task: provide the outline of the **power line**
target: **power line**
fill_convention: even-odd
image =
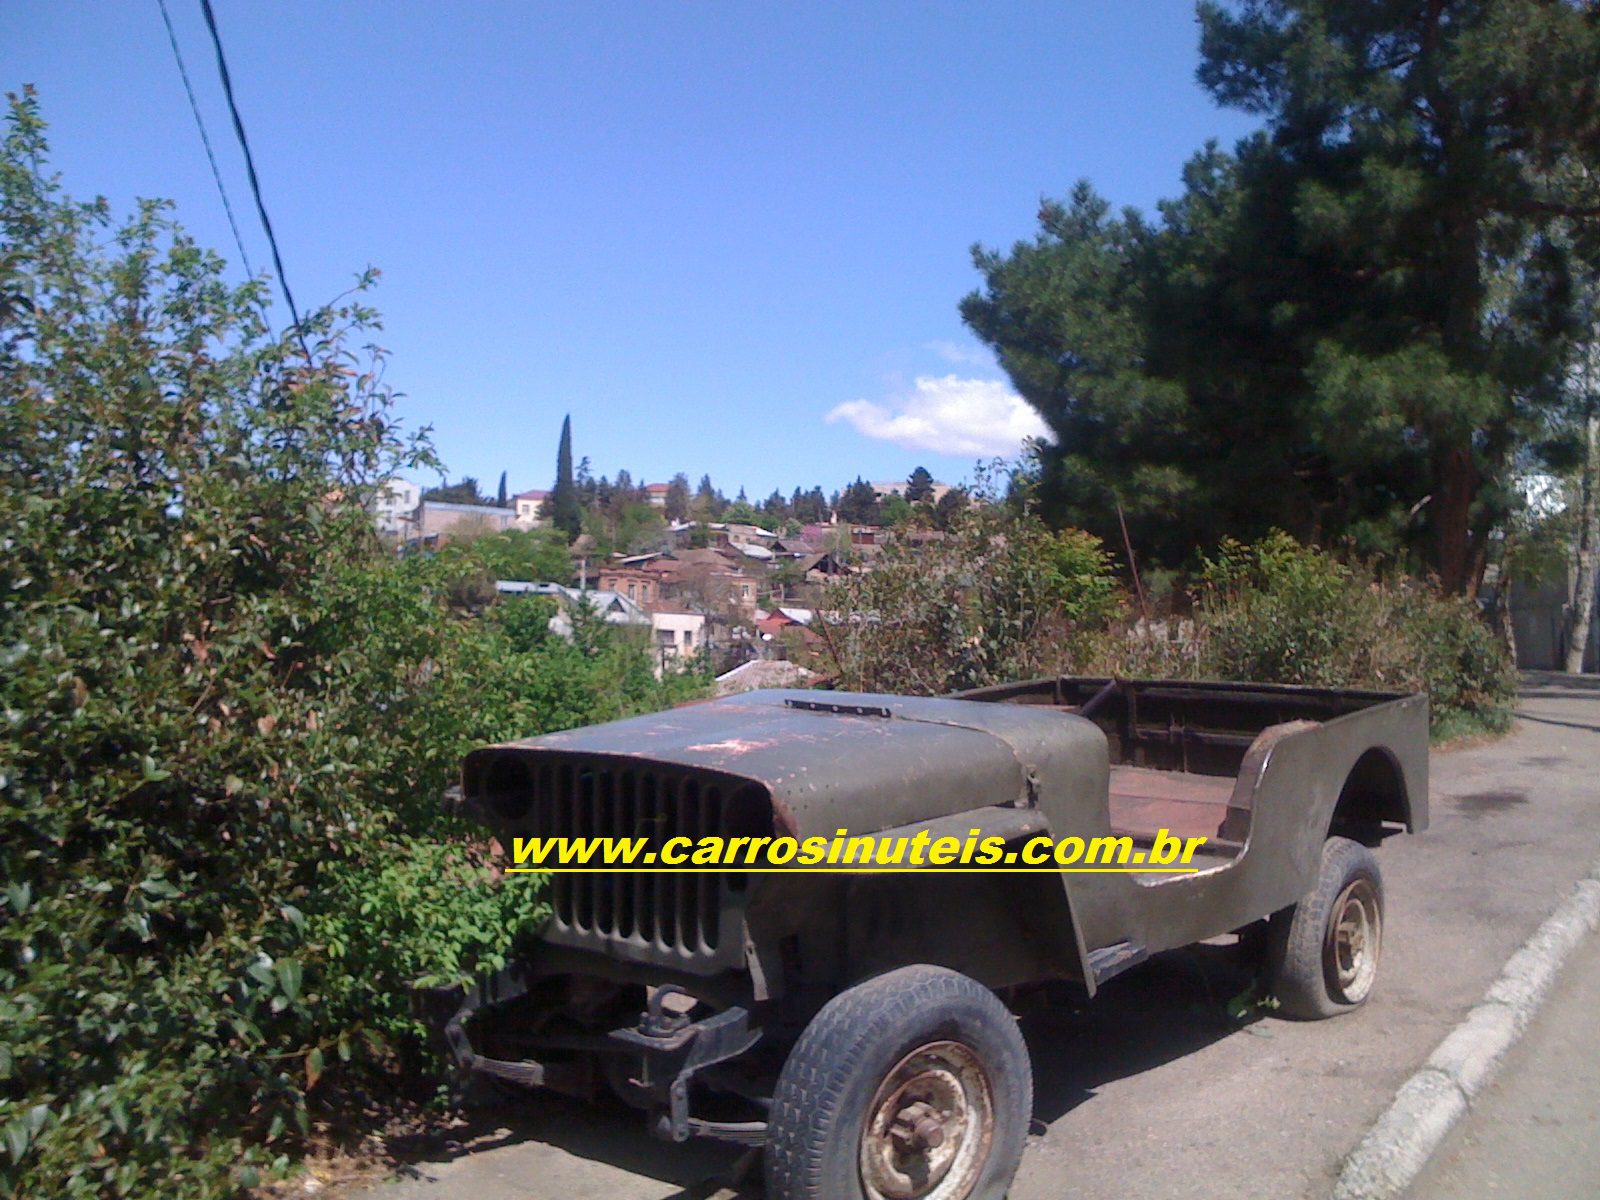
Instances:
[[[267,213],[253,159],[234,95],[223,48],[210,0],[199,0],[214,45],[220,77],[237,138],[245,159],[248,177],[260,219],[267,237],[278,276],[294,325],[296,335],[309,363],[312,357],[305,340],[298,311],[291,292],[274,232]]]
[[[165,0],[157,0],[183,84],[228,222],[246,274],[253,280],[255,273],[248,256],[196,97],[176,35]]]

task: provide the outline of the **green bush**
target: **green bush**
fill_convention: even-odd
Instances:
[[[1135,613],[1113,575],[1110,557],[1094,536],[1072,529],[1053,534],[1023,505],[986,504],[959,514],[942,541],[894,541],[883,551],[872,571],[831,585],[821,606],[825,662],[845,689],[931,694],[1055,673],[1242,680],[1316,686],[1428,692],[1436,735],[1507,728],[1517,681],[1507,653],[1471,602],[1442,596],[1421,580],[1381,577],[1364,565],[1346,563],[1277,531],[1251,545],[1226,540],[1202,565],[1188,609],[1151,616]]]
[[[1435,736],[1485,732],[1500,733],[1509,729],[1517,692],[1518,677],[1504,641],[1497,637],[1473,602],[1461,597],[1441,597],[1431,589],[1412,584],[1397,589],[1393,611],[1395,620],[1412,647],[1416,667],[1409,684],[1429,693]]]
[[[477,867],[483,849],[442,817],[437,800],[469,745],[633,712],[705,690],[698,674],[656,680],[645,645],[585,624],[578,644],[534,643],[485,596],[486,616],[465,618],[449,599],[489,567],[468,552],[400,562],[379,547],[364,502],[391,472],[432,462],[427,446],[402,439],[373,354],[349,349],[367,339],[377,316],[358,302],[310,313],[298,335],[270,339],[260,315],[265,283],[226,284],[221,261],[192,242],[153,201],[117,227],[103,202],[74,203],[47,174],[44,128],[32,93],[13,98],[0,169],[0,720],[0,1195],[221,1197],[286,1164],[309,1120],[307,1094],[326,1072],[384,1072],[415,1037],[402,1012],[410,973],[458,976],[496,964],[519,925],[538,920],[538,889],[523,878],[501,885]]]
[[[1408,664],[1402,646],[1369,623],[1388,598],[1362,581],[1350,567],[1294,541],[1287,534],[1275,533],[1250,546],[1225,539],[1214,559],[1205,560],[1195,608],[1205,637],[1203,667],[1217,677],[1334,687],[1397,682]]]
[[[1226,540],[1213,558],[1204,561],[1191,613],[1149,626],[1131,621],[1104,636],[1084,662],[1090,668],[1129,674],[1259,681],[1320,686],[1428,692],[1435,734],[1506,729],[1515,697],[1516,675],[1505,649],[1470,600],[1443,597],[1420,580],[1380,577],[1363,566],[1344,563],[1279,531],[1251,545]]]
[[[538,927],[546,914],[539,875],[502,876],[479,855],[460,845],[400,836],[385,854],[330,862],[317,879],[315,909],[308,917],[308,940],[322,951],[319,984],[326,1002],[347,1020],[333,1041],[343,1059],[350,1057],[355,1031],[371,1029],[381,1035],[383,1047],[415,1047],[424,1043],[428,1032],[415,1019],[407,999],[413,987],[466,983],[479,971],[503,967],[516,933]]]
[[[848,577],[829,586],[820,608],[825,664],[837,674],[841,688],[934,695],[1044,673],[1070,656],[1078,640],[1120,611],[1120,592],[1112,574],[1110,557],[1092,535],[1072,530],[1053,534],[1035,515],[993,502],[957,512],[947,532],[933,540],[900,539],[889,543],[868,573]]]

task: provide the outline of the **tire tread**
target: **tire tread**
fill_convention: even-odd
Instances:
[[[948,1003],[975,1004],[991,1018],[1014,1026],[1014,1018],[991,991],[958,972],[930,966],[914,966],[896,969],[840,993],[818,1012],[799,1039],[782,1071],[769,1116],[766,1161],[768,1192],[775,1200],[845,1200],[828,1192],[822,1179],[831,1132],[857,1064],[872,1044],[908,1025],[917,1015]],[[1031,1103],[1032,1079],[1026,1050],[1019,1056],[1024,1093]],[[1002,1138],[998,1129],[992,1153],[1000,1151]],[[1016,1139],[1016,1153],[1019,1158],[1025,1135]],[[1012,1162],[1004,1177],[1008,1181],[1016,1166]]]
[[[1272,988],[1282,1015],[1304,1020],[1324,1019],[1360,1007],[1335,1000],[1329,993],[1325,979],[1322,952],[1328,917],[1333,904],[1348,881],[1361,874],[1370,877],[1376,886],[1381,911],[1384,891],[1377,861],[1369,848],[1348,838],[1333,836],[1325,842],[1316,886],[1297,904],[1273,917],[1271,960]]]

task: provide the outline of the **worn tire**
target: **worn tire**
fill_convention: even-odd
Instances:
[[[871,1185],[903,1167],[908,1178],[923,1177],[908,1194],[930,1200],[1002,1200],[1017,1169],[1031,1116],[1032,1080],[1028,1054],[1014,1018],[991,991],[964,975],[941,967],[917,965],[891,971],[836,995],[808,1024],[781,1072],[771,1108],[765,1157],[767,1200],[874,1200],[885,1193]],[[936,1131],[926,1124],[931,1115],[950,1111],[950,1097],[970,1116],[964,1122],[949,1118]],[[966,1130],[987,1124],[990,1138],[966,1138]],[[924,1121],[913,1135],[911,1120]],[[923,1136],[941,1138],[932,1147]],[[932,1096],[934,1107],[918,1101]],[[950,1156],[940,1170],[939,1155]]]
[[[1301,901],[1271,918],[1268,947],[1268,981],[1282,1015],[1303,1020],[1323,1019],[1355,1009],[1366,1002],[1375,980],[1381,947],[1383,915],[1383,884],[1376,858],[1365,845],[1336,835],[1325,841],[1317,883]]]

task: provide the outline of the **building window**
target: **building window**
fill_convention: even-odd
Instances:
[[[686,629],[681,632],[682,645],[686,648],[691,647],[693,642],[693,634],[692,630]]]

